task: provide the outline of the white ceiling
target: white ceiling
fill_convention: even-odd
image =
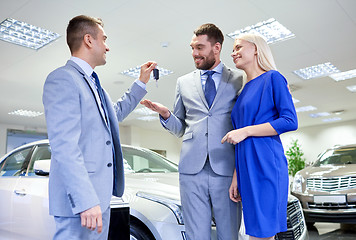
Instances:
[[[46,76],[54,69],[65,64],[71,55],[65,42],[65,32],[68,21],[74,16],[83,14],[100,17],[104,20],[110,51],[107,55],[107,64],[96,69],[104,87],[114,99],[118,99],[134,80],[119,73],[149,60],[156,60],[160,67],[171,69],[175,74],[159,79],[158,87],[153,83],[149,83],[147,98],[160,102],[171,108],[173,106],[176,78],[195,69],[189,44],[195,28],[204,23],[211,22],[216,24],[225,34],[273,17],[296,35],[293,39],[271,45],[279,71],[287,78],[292,87],[294,98],[300,100],[296,107],[314,105],[318,110],[305,113],[298,113],[300,127],[324,124],[322,118],[309,118],[310,113],[344,110],[344,114],[339,115],[343,121],[356,120],[356,94],[347,90],[345,86],[356,85],[356,78],[338,82],[328,77],[309,80],[301,80],[291,71],[321,63],[330,62],[343,72],[356,68],[356,0],[232,0],[206,0],[202,1],[186,0],[173,1],[169,0],[105,0],[99,1],[73,0],[50,1],[46,0],[0,0],[0,22],[9,17],[48,29],[63,35],[57,41],[37,51],[0,41],[0,123],[23,125],[28,129],[45,128],[44,116],[30,118],[8,115],[8,112],[20,109],[43,111],[42,100],[42,89]],[[144,128],[161,129],[158,122],[145,122],[134,119],[139,115],[132,114],[121,124],[139,126]],[[221,57],[226,66],[234,67],[230,55],[234,41],[226,36]],[[163,48],[161,42],[168,42],[170,46]]]

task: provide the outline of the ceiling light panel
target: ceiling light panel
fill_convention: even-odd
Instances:
[[[292,96],[292,100],[294,104],[300,102],[300,100],[296,99],[293,97]]]
[[[134,68],[131,68],[120,73],[127,76],[132,77],[136,79],[139,78],[140,72],[141,67],[139,66],[138,66]],[[155,67],[159,70],[159,77],[165,76],[169,75],[173,73],[173,71],[159,67]],[[150,79],[154,79],[153,77],[153,73],[151,73]]]
[[[10,115],[14,115],[26,117],[31,117],[31,118],[39,116],[43,114],[43,112],[39,112],[27,110],[19,109],[21,110],[16,110],[12,112],[7,113]]]
[[[310,106],[305,106],[297,108],[296,107],[296,112],[303,112],[316,110],[317,108],[313,106],[309,105]]]
[[[31,49],[37,50],[48,44],[56,39],[60,37],[60,35],[56,33],[50,31],[30,24],[10,18],[6,18],[3,22],[0,23],[0,39],[7,42],[30,48]]]
[[[356,76],[356,69],[352,69],[354,70],[344,71],[346,72],[341,72],[333,74],[332,73],[329,77],[333,78],[336,81],[340,81],[348,79],[355,78]]]
[[[338,117],[333,117],[335,118],[328,118],[321,120],[324,122],[333,122],[342,120],[342,119]]]
[[[341,72],[336,67],[329,62],[326,63],[317,65],[301,69],[293,71],[293,72],[301,78],[306,79],[306,80],[320,77],[327,76],[334,73]]]
[[[355,93],[356,91],[356,85],[351,85],[353,86],[347,86],[346,88],[350,91]]]
[[[317,113],[310,114],[308,115],[312,118],[316,118],[328,116],[331,114],[327,112],[321,112]]]
[[[134,110],[133,112],[140,115],[146,115],[144,116],[156,114],[156,112],[146,107],[142,108],[139,108]]]
[[[156,116],[145,116],[137,118],[136,117],[137,120],[148,121],[153,121],[158,120],[160,119]]]
[[[237,30],[234,32],[227,34],[227,36],[233,39],[234,39],[241,34],[250,33],[252,33],[262,35],[269,45],[278,42],[287,40],[292,38],[296,36],[294,34],[284,26],[277,21],[273,18],[271,18],[267,20],[266,21],[260,22],[254,25],[246,27],[243,29]]]

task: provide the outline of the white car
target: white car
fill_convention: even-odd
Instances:
[[[113,197],[111,201],[112,214],[109,235],[109,239],[127,239],[148,240],[186,240],[179,194],[178,170],[177,165],[158,154],[147,149],[122,145],[125,168],[126,185],[124,196],[120,198]],[[43,239],[47,240],[52,238],[55,228],[53,217],[48,214],[48,180],[51,152],[48,139],[27,144],[15,149],[0,159],[0,240],[34,239],[39,240]],[[277,234],[276,239],[292,239],[301,240],[308,239],[303,215],[299,201],[291,196],[288,205],[288,232]],[[216,239],[215,223],[212,219],[212,239]],[[240,233],[241,239],[248,239],[244,232],[243,222]]]

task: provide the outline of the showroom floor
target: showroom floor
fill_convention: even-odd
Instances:
[[[309,235],[310,240],[355,240],[356,238],[356,224],[340,224],[342,225],[335,223],[316,223],[313,227],[308,229]]]

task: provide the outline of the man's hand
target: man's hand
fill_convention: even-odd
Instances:
[[[229,189],[229,195],[231,200],[235,202],[239,202],[241,201],[241,197],[239,192],[238,189],[237,184],[237,180],[236,169],[235,169],[233,177],[230,188]]]
[[[91,230],[95,230],[95,228],[97,228],[97,232],[100,233],[102,232],[102,226],[103,228],[102,219],[102,214],[101,209],[99,205],[96,206],[85,211],[80,213],[82,227],[85,227]]]
[[[146,85],[150,78],[150,75],[152,71],[157,65],[157,63],[152,61],[149,61],[142,65],[141,66],[140,75],[139,80],[144,83],[145,83]]]
[[[161,115],[164,120],[167,120],[170,116],[171,114],[168,108],[163,105],[159,103],[153,102],[147,99],[143,100],[140,103],[153,111],[154,111]]]

